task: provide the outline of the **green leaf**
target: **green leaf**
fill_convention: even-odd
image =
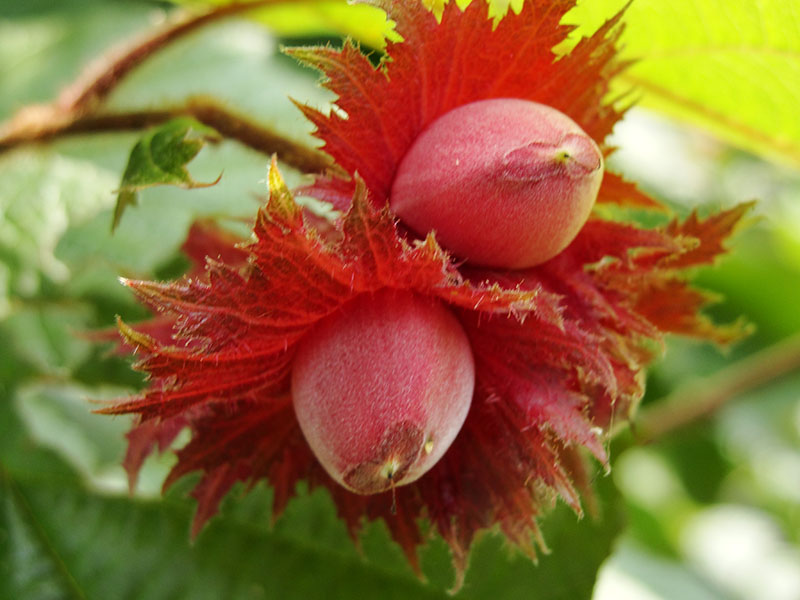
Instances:
[[[624,519],[620,497],[610,477],[598,479],[594,484],[601,512],[597,518],[587,517],[580,520],[567,506],[561,505],[541,519],[543,536],[551,552],[539,558],[538,565],[531,563],[530,559],[519,554],[504,556],[502,536],[487,536],[478,543],[471,557],[465,581],[463,597],[479,599],[581,600],[590,598],[600,566],[611,553],[613,544],[623,527]]]
[[[84,331],[89,327],[90,307],[63,300],[50,303],[44,302],[40,305],[32,304],[15,311],[0,325],[0,330],[7,335],[7,341],[4,349],[36,373],[53,377],[63,377],[88,357],[92,344],[75,333]]]
[[[366,47],[381,50],[385,48],[387,38],[396,42],[401,39],[393,30],[393,23],[387,19],[384,11],[367,3],[346,2],[342,0],[308,0],[304,2],[291,2],[279,3],[253,11],[252,18],[263,23],[279,36],[286,38],[331,37],[350,37]],[[490,13],[493,17],[505,14],[510,7],[518,12],[522,5],[522,0],[490,0]],[[435,14],[440,15],[443,7],[447,0],[420,0]],[[178,0],[181,4],[208,6],[208,0]],[[220,5],[230,4],[238,0],[212,0],[211,4]],[[453,0],[463,7],[469,4],[470,0]]]
[[[661,2],[652,1],[631,2],[625,14],[626,28],[622,39],[623,57],[637,61],[620,78],[620,91],[633,88],[642,106],[659,110],[704,128],[722,139],[746,150],[800,167],[800,121],[797,117],[797,106],[800,95],[800,3],[782,0],[677,0]],[[565,22],[579,24],[578,35],[592,31],[625,4],[627,0],[597,0],[581,3],[565,17]]]
[[[22,600],[39,597],[40,585],[54,591],[51,597],[186,598],[248,597],[248,589],[280,590],[280,598],[445,598],[454,578],[448,550],[439,538],[422,549],[422,563],[429,583],[418,582],[382,523],[368,524],[362,537],[363,556],[354,547],[326,492],[319,489],[310,494],[302,490],[273,528],[269,528],[270,494],[264,485],[227,497],[221,513],[192,545],[187,534],[195,503],[182,498],[192,481],[183,481],[162,501],[127,497],[120,488],[125,475],[109,461],[120,459],[123,423],[91,414],[87,398],[107,397],[108,391],[67,385],[30,384],[21,388],[12,403],[0,397],[0,472],[3,502],[0,508],[0,569],[12,567],[16,577],[8,579],[0,573],[0,596]],[[590,597],[598,568],[608,554],[621,526],[620,501],[608,477],[598,482],[602,511],[601,519],[579,519],[563,504],[542,519],[544,535],[552,551],[535,565],[529,558],[511,550],[498,533],[487,533],[478,539],[463,588],[455,597],[467,599],[550,600],[577,600]],[[81,472],[78,478],[64,460]],[[15,585],[3,595],[3,585]]]
[[[48,539],[31,513],[31,508],[24,497],[9,479],[0,463],[0,489],[2,500],[0,508],[0,592],[4,598],[56,599],[61,598],[85,598],[57,554],[53,553]]]
[[[372,48],[382,49],[385,45],[385,37],[392,34],[384,12],[374,7],[362,4],[350,4],[328,0],[295,5],[275,6],[260,12],[257,17],[279,35],[289,37],[303,37],[323,35],[332,33],[353,38],[365,45]]]
[[[179,499],[155,502],[93,494],[71,481],[34,478],[0,468],[0,484],[3,500],[0,507],[0,563],[7,597],[19,600],[46,598],[116,598],[181,599],[275,597],[294,599],[376,597],[385,598],[447,599],[448,593],[436,586],[424,584],[408,574],[367,557],[361,559],[342,538],[345,551],[315,541],[313,530],[306,539],[269,530],[265,522],[233,516],[217,518],[193,546],[187,542],[191,505]],[[575,531],[566,544],[553,544],[555,552],[537,567],[521,556],[509,560],[498,536],[485,537],[474,557],[476,576],[469,576],[457,599],[540,599],[579,600],[590,597],[595,574],[586,565],[596,569],[599,563],[593,549],[608,544],[605,534],[601,544],[594,537],[610,528],[556,518],[556,527],[567,526]],[[325,494],[315,494],[311,504],[331,514],[333,510]]]
[[[91,494],[77,486],[49,481],[24,481],[0,471],[3,501],[0,510],[0,562],[6,571],[2,585],[8,586],[7,597],[22,600],[48,598],[182,599],[263,598],[309,599],[362,597],[444,599],[447,595],[425,587],[415,579],[396,576],[354,557],[346,557],[273,534],[265,526],[221,518],[191,547],[187,535],[190,511],[185,502],[146,502]]]
[[[125,446],[123,437],[130,426],[129,419],[106,419],[92,412],[101,398],[105,399],[123,396],[128,391],[117,389],[91,390],[66,383],[57,385],[33,384],[22,387],[16,395],[15,404],[18,414],[32,438],[39,446],[51,449],[66,461],[82,475],[84,481],[93,489],[123,493],[127,492],[127,479],[121,464]],[[161,469],[160,474],[162,479],[167,473]]]
[[[10,313],[12,297],[29,298],[36,296],[47,282],[60,283],[67,281],[71,273],[67,265],[57,258],[55,252],[58,242],[69,227],[87,222],[112,202],[113,177],[87,161],[70,159],[45,152],[19,151],[0,160],[0,272],[0,318]]]
[[[122,177],[112,223],[112,230],[116,228],[126,207],[136,204],[139,190],[156,185],[173,185],[187,189],[211,187],[220,181],[222,174],[215,181],[208,183],[200,183],[192,179],[186,167],[208,141],[218,141],[218,135],[212,130],[190,118],[176,118],[150,131],[134,145]]]
[[[385,13],[376,7],[363,4],[352,4],[337,0],[312,0],[304,2],[289,2],[263,8],[251,13],[255,19],[265,24],[277,34],[286,37],[335,36],[348,36],[370,47],[379,49],[384,47],[386,35],[391,31]],[[179,0],[182,4],[207,6],[210,2],[193,0]],[[230,4],[237,0],[214,0],[210,3],[218,5]]]

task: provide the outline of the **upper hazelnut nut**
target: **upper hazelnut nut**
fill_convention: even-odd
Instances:
[[[433,229],[440,244],[456,256],[484,266],[519,269],[541,264],[561,252],[575,237],[588,218],[598,193],[604,170],[603,155],[595,142],[571,119],[556,109],[527,100],[502,98],[479,101],[461,106],[441,116],[420,134],[398,166],[390,196],[391,208],[409,228],[423,236]]]

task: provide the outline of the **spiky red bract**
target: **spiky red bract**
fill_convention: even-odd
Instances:
[[[138,413],[140,423],[131,433],[127,465],[132,477],[154,445],[167,446],[181,427],[188,426],[193,434],[164,486],[195,470],[203,475],[193,494],[199,502],[193,532],[216,512],[219,501],[237,480],[252,484],[265,477],[275,489],[275,513],[280,513],[301,479],[327,487],[354,537],[365,518],[382,518],[415,566],[416,548],[423,540],[418,519],[426,515],[452,547],[456,565],[463,568],[474,533],[497,522],[510,540],[531,551],[529,535],[537,533],[535,517],[555,492],[580,511],[580,504],[568,465],[573,448],[586,447],[604,463],[603,436],[614,410],[623,419],[642,393],[639,372],[651,355],[643,341],[661,336],[658,328],[641,313],[667,284],[675,291],[689,290],[670,264],[704,246],[705,227],[725,237],[721,222],[735,223],[740,211],[703,221],[692,220],[690,240],[679,224],[651,232],[593,219],[558,259],[522,273],[456,269],[433,238],[411,245],[399,235],[390,212],[373,208],[360,184],[351,207],[330,237],[323,238],[307,225],[273,166],[270,177],[270,202],[259,211],[253,242],[243,248],[249,259],[226,264],[209,260],[205,275],[174,283],[126,282],[142,299],[174,324],[175,342],[159,341],[122,324],[127,343],[137,348],[140,368],[148,373],[151,385],[139,397],[105,408],[102,413]],[[301,434],[288,397],[291,360],[298,341],[319,321],[359,294],[389,287],[437,297],[449,303],[468,335],[476,360],[476,393],[465,426],[444,458],[423,478],[397,490],[397,515],[387,495],[357,496],[330,480],[312,455]],[[671,322],[684,333],[697,320],[695,303],[675,305]],[[613,240],[604,251],[597,242],[607,237]],[[661,268],[650,268],[657,256]]]
[[[536,0],[525,2],[519,15],[509,14],[495,25],[487,16],[487,3],[475,0],[462,11],[453,1],[445,6],[440,23],[421,3],[396,0],[374,0],[375,4],[385,9],[403,40],[387,45],[387,57],[377,69],[350,41],[340,50],[329,48],[293,48],[287,52],[325,74],[325,86],[337,95],[336,110],[327,115],[305,105],[300,107],[317,128],[316,136],[324,141],[323,148],[349,173],[359,172],[378,207],[388,200],[396,168],[421,131],[438,118],[453,109],[475,101],[493,98],[520,98],[550,106],[566,114],[608,152],[602,143],[622,114],[606,101],[610,79],[626,65],[616,58],[615,43],[621,33],[620,14],[603,25],[592,37],[581,40],[569,54],[556,60],[552,48],[562,42],[573,28],[560,24],[566,12],[575,5],[573,0]],[[334,178],[322,178],[310,190],[345,208],[353,189]],[[614,191],[611,186],[602,187],[598,202],[610,201],[603,192]]]
[[[203,272],[173,283],[126,282],[172,329],[172,339],[121,326],[126,342],[140,353],[138,367],[149,374],[149,387],[140,396],[110,406],[102,412],[138,414],[126,464],[133,476],[148,452],[171,441],[183,425],[192,433],[165,485],[192,471],[200,471],[194,532],[215,512],[222,496],[238,481],[251,484],[266,478],[275,489],[274,513],[280,514],[301,479],[327,488],[354,538],[366,519],[382,519],[417,569],[416,549],[423,541],[420,518],[426,516],[451,547],[460,574],[477,531],[496,525],[517,545],[532,553],[539,538],[535,517],[558,495],[580,512],[577,488],[583,488],[578,451],[585,448],[605,464],[604,441],[612,419],[627,419],[642,394],[642,372],[666,331],[726,342],[741,331],[715,327],[697,311],[705,297],[688,287],[682,271],[715,258],[747,207],[650,230],[592,217],[562,254],[532,269],[510,272],[455,265],[432,236],[410,242],[386,206],[396,164],[424,126],[454,106],[489,97],[519,97],[551,105],[570,116],[600,144],[621,114],[603,101],[610,78],[623,66],[614,59],[614,44],[620,32],[618,16],[556,61],[551,50],[570,30],[559,23],[573,1],[529,0],[519,15],[508,15],[494,29],[482,1],[475,0],[463,13],[452,3],[446,7],[440,24],[416,2],[383,2],[405,41],[388,46],[388,61],[378,70],[349,43],[341,50],[306,49],[293,52],[325,72],[341,110],[326,116],[310,108],[304,109],[337,162],[353,175],[352,180],[320,179],[310,189],[343,209],[344,217],[322,234],[309,225],[273,165],[269,178],[270,201],[258,213],[251,244],[236,249],[232,240],[214,251]],[[422,478],[396,490],[396,515],[389,494],[358,496],[335,483],[318,464],[301,434],[288,394],[295,347],[318,323],[358,296],[388,287],[441,299],[456,316],[470,341],[476,368],[475,394],[464,426],[445,456]],[[659,204],[617,176],[605,174],[598,201],[645,208]]]
[[[204,275],[207,258],[220,260],[232,265],[240,265],[246,262],[248,253],[239,246],[240,239],[208,218],[193,223],[180,250],[190,262],[188,273],[191,277]],[[168,345],[173,339],[174,318],[167,316],[159,316],[139,325],[136,330]],[[115,342],[119,340],[119,330],[117,326],[99,330],[83,334],[89,339],[96,342]],[[125,356],[130,355],[135,348],[123,342],[116,345],[114,353]],[[134,439],[130,442],[134,446]]]

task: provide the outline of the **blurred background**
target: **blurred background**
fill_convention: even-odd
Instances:
[[[704,214],[757,198],[755,217],[730,243],[731,251],[717,266],[696,272],[697,283],[720,297],[708,312],[722,323],[743,317],[754,325],[754,334],[727,351],[689,340],[669,338],[666,355],[650,369],[643,411],[666,398],[702,398],[768,351],[796,366],[743,389],[706,419],[697,419],[642,446],[627,432],[611,444],[612,474],[596,474],[602,515],[580,521],[561,505],[542,524],[551,552],[536,565],[507,547],[497,533],[486,533],[477,544],[460,598],[594,598],[598,600],[800,600],[800,223],[800,124],[795,113],[800,95],[800,8],[796,2],[737,3],[736,9],[713,1],[657,3],[640,0],[630,8],[624,53],[641,58],[622,85],[637,84],[637,104],[613,133],[617,152],[610,164],[685,216],[695,209]],[[268,158],[229,141],[206,147],[188,167],[196,181],[222,180],[212,188],[188,191],[166,186],[145,190],[111,235],[115,195],[130,152],[141,131],[63,137],[45,145],[22,145],[0,153],[0,598],[18,600],[60,598],[445,598],[454,577],[444,542],[434,538],[421,552],[427,583],[418,581],[380,523],[367,525],[360,552],[351,542],[324,492],[303,493],[274,524],[270,522],[270,492],[263,484],[248,492],[238,487],[224,502],[222,512],[193,544],[189,539],[191,477],[161,497],[160,485],[173,460],[169,454],[149,459],[132,496],[121,463],[129,420],[91,414],[92,402],[125,396],[143,384],[128,362],[87,339],[84,333],[113,326],[115,314],[131,322],[147,316],[117,280],[118,276],[163,279],[180,275],[189,263],[178,251],[190,224],[199,217],[212,216],[241,229],[263,199]],[[330,2],[282,6],[214,23],[172,43],[133,72],[110,96],[107,107],[122,110],[178,104],[191,95],[208,94],[289,138],[311,145],[310,127],[288,98],[323,107],[333,99],[317,86],[317,75],[279,52],[280,45],[337,42],[349,34],[379,53],[384,29],[382,15],[373,9]],[[143,0],[0,1],[0,123],[27,104],[49,102],[94,58],[121,41],[163,22],[173,5]],[[587,1],[568,16],[588,32],[622,3]],[[290,185],[302,182],[300,174],[282,166]]]

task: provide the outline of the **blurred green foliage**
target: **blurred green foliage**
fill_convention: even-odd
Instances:
[[[193,219],[203,216],[251,217],[264,193],[267,158],[228,142],[203,149],[191,165],[197,181],[212,181],[225,170],[218,186],[190,192],[165,186],[146,190],[111,236],[114,196],[137,134],[107,134],[62,139],[47,146],[23,148],[0,156],[0,597],[18,600],[57,598],[443,598],[454,577],[444,542],[433,538],[421,554],[428,584],[417,580],[381,524],[367,526],[359,554],[323,492],[304,493],[270,526],[270,491],[261,486],[229,495],[219,516],[192,545],[188,535],[193,503],[185,498],[190,482],[182,482],[161,500],[159,486],[173,459],[166,455],[148,461],[135,495],[128,496],[121,461],[128,421],[90,414],[91,403],[124,395],[142,384],[125,359],[105,354],[80,333],[112,325],[116,313],[133,322],[145,314],[116,280],[117,276],[171,276],[184,264],[177,251]],[[800,533],[800,378],[794,375],[747,394],[715,415],[643,449],[624,436],[612,445],[613,475],[596,477],[602,508],[599,518],[580,521],[562,505],[542,523],[551,552],[536,565],[507,549],[498,534],[485,534],[475,548],[461,598],[590,598],[598,567],[604,562],[595,598],[795,598],[800,589]],[[718,266],[697,273],[699,282],[725,298],[710,311],[722,321],[746,315],[758,332],[728,353],[686,340],[670,340],[667,354],[650,372],[646,405],[686,383],[800,331],[800,174],[714,142],[691,129],[670,123],[657,127],[633,116],[618,133],[621,147],[642,131],[657,146],[665,127],[702,178],[684,194],[659,180],[657,166],[621,154],[616,165],[686,213],[688,203],[706,211],[757,195],[759,220],[736,238],[732,253]],[[210,94],[294,139],[310,142],[309,127],[287,97],[323,107],[331,98],[316,86],[316,75],[278,54],[279,36],[358,34],[320,10],[320,26],[290,29],[294,19],[305,24],[310,7],[286,7],[272,34],[261,23],[239,19],[219,23],[175,43],[134,72],[109,100],[115,108],[156,107],[199,93]],[[49,101],[100,51],[149,24],[166,3],[83,0],[64,2],[0,0],[0,120],[27,103]],[[671,180],[691,179],[679,164]],[[747,537],[728,542],[726,555],[724,532]],[[282,167],[291,184],[301,176]],[[634,4],[632,18],[644,18]],[[761,588],[752,582],[771,577]]]

